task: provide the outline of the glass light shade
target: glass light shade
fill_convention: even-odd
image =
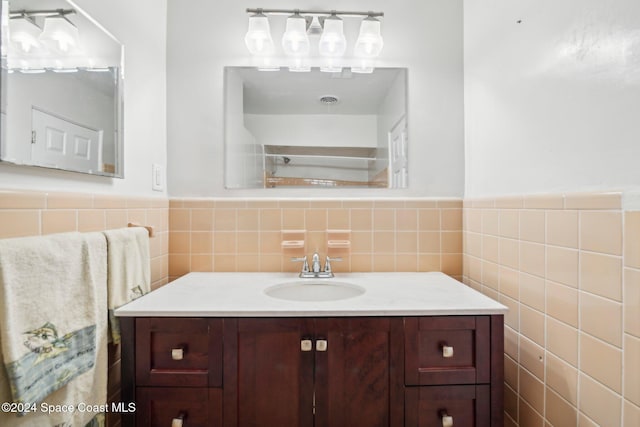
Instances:
[[[369,17],[363,20],[360,27],[359,35],[354,48],[354,52],[356,57],[372,58],[377,57],[380,53],[383,47],[383,39],[381,35],[381,23],[376,19]]]
[[[40,45],[38,39],[42,31],[38,26],[28,19],[20,17],[22,18],[9,19],[9,29],[10,39],[22,52],[29,53],[34,48],[38,48]]]
[[[286,29],[282,38],[282,46],[286,55],[293,56],[300,56],[309,54],[310,46],[309,39],[306,30],[306,20],[298,14],[289,17],[286,22]]]
[[[324,20],[324,29],[319,41],[319,52],[322,56],[333,57],[338,57],[343,56],[346,50],[346,39],[343,30],[343,21],[339,18],[335,16],[330,16]]]
[[[57,17],[49,17],[45,18],[43,31],[40,36],[40,40],[54,49],[62,53],[69,53],[79,47],[79,33],[77,27],[63,17],[55,16]]]
[[[254,55],[261,55],[273,53],[274,46],[270,31],[270,27],[268,19],[264,14],[257,14],[250,17],[248,30],[245,36],[245,43],[249,51]]]

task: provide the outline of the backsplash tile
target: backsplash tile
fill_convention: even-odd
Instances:
[[[621,193],[590,193],[582,194],[521,195],[494,199],[465,199],[463,213],[463,282],[502,302],[511,309],[505,318],[505,382],[505,425],[567,426],[632,425],[640,416],[640,383],[638,357],[640,353],[640,218],[640,212],[622,212]],[[499,239],[497,260],[493,242],[497,235]]]
[[[335,272],[364,271],[443,271],[461,280],[462,274],[462,200],[301,200],[231,201],[192,199],[174,199],[169,202],[170,245],[169,249],[170,279],[174,279],[190,271],[198,271],[205,268],[214,271],[299,271],[300,265],[290,262],[289,257],[318,252],[323,257],[327,254],[342,256],[344,261],[333,264]],[[282,230],[306,230],[304,250],[282,249]],[[331,249],[327,247],[327,230],[350,230],[350,249]]]

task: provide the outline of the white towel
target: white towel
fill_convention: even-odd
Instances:
[[[111,331],[110,338],[116,344],[120,343],[120,335],[119,320],[114,314],[114,310],[150,291],[150,256],[148,231],[141,226],[104,231],[107,240],[108,268],[107,278],[109,318],[109,322]]]
[[[47,405],[105,405],[107,395],[106,241],[101,233],[66,233],[47,236],[0,240],[0,337],[4,368],[0,370],[0,401],[35,403],[34,410],[21,417],[8,413],[0,413],[0,426],[45,426],[64,425],[83,426],[96,417],[96,412],[57,411],[47,414],[41,410]]]

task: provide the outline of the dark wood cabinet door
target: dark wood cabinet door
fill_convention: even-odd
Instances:
[[[313,319],[281,318],[259,318],[254,319],[225,319],[224,344],[224,426],[253,427],[313,426],[313,395],[314,353],[312,348],[307,351],[301,347],[301,340],[313,340]]]
[[[357,318],[338,318],[316,319],[315,324],[315,426],[320,427],[347,426],[376,427],[399,426],[403,424],[403,391],[402,376],[398,374],[403,355],[397,350],[402,348],[402,320],[397,318]]]
[[[137,427],[149,427],[172,426],[173,420],[182,419],[184,427],[222,427],[222,390],[214,388],[189,388],[139,387],[136,392],[137,403],[135,417]]]

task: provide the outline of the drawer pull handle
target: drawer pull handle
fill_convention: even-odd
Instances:
[[[439,415],[440,415],[442,422],[442,426],[445,427],[453,427],[454,424],[453,417],[449,415],[448,414],[446,410],[441,410]]]
[[[184,413],[178,413],[180,414],[176,417],[172,419],[171,427],[183,427],[183,423],[185,418],[186,418],[186,414]]]
[[[300,343],[301,351],[306,352],[312,351],[313,347],[312,340],[308,339],[302,339]]]
[[[183,360],[184,356],[184,348],[175,348],[171,350],[171,356],[173,360]]]
[[[320,339],[316,341],[316,351],[323,352],[327,351],[328,345],[327,340],[324,339]]]
[[[450,358],[454,356],[454,350],[453,346],[442,345],[442,354],[443,358]]]

